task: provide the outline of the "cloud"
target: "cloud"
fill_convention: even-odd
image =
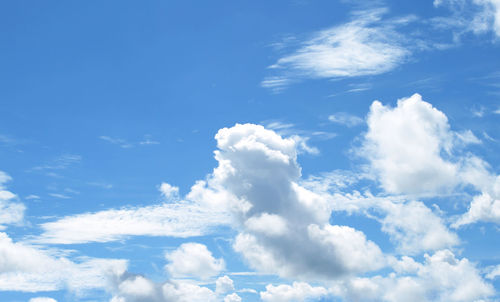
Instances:
[[[217,301],[216,294],[208,288],[184,281],[168,281],[161,283],[156,283],[145,277],[139,275],[123,274],[117,279],[113,288],[113,296],[110,302],[213,302]]]
[[[444,6],[450,9],[452,13],[452,17],[447,17],[435,18],[434,21],[438,27],[448,28],[452,28],[456,30],[456,35],[459,36],[467,32],[471,32],[475,34],[483,34],[490,31],[494,33],[498,37],[500,37],[500,0],[434,0],[434,7]]]
[[[32,298],[28,301],[31,302],[56,302],[58,301],[52,298],[46,297],[34,297],[36,298]]]
[[[205,279],[215,276],[225,269],[225,263],[223,259],[215,259],[205,245],[197,243],[184,243],[177,249],[165,255],[166,259],[171,262],[164,267],[172,277],[177,278],[181,277],[182,278],[191,277]]]
[[[113,276],[124,272],[128,262],[124,260],[110,259],[87,258],[77,263],[66,258],[53,256],[48,252],[42,249],[21,243],[15,243],[4,233],[0,233],[0,291],[20,291],[27,292],[54,291],[64,289],[68,289],[76,293],[87,290],[94,289],[105,289],[109,285],[109,281]]]
[[[164,182],[164,183],[161,184],[159,189],[162,195],[168,200],[178,200],[179,198],[179,188]]]
[[[122,148],[130,148],[134,146],[134,145],[130,143],[125,140],[120,138],[116,138],[107,136],[99,136],[99,139],[108,142],[112,144],[118,145]]]
[[[63,170],[69,168],[69,167],[79,163],[82,161],[82,157],[80,155],[74,154],[62,154],[44,165],[34,167],[32,170]]]
[[[382,21],[382,15],[386,13],[387,9],[377,8],[354,13],[351,22],[314,33],[311,39],[303,42],[301,47],[294,52],[279,59],[274,65],[270,66],[271,70],[282,73],[278,76],[271,76],[264,79],[262,86],[267,88],[280,89],[299,79],[306,78],[342,78],[381,74],[393,69],[405,61],[411,52],[403,44],[403,37],[395,30],[396,24]]]
[[[144,146],[157,145],[161,143],[159,142],[154,140],[151,135],[145,135],[143,139],[138,142],[130,142],[124,139],[115,137],[106,136],[102,135],[104,136],[99,136],[99,140],[100,139],[114,145],[118,145],[120,147],[125,149],[132,148],[138,145],[140,146]]]
[[[459,301],[478,301],[489,297],[494,294],[493,287],[482,279],[474,265],[465,258],[457,259],[450,250],[440,250],[432,255],[424,254],[424,263],[418,263],[409,257],[404,257],[392,265],[397,272],[390,274],[386,277],[378,276],[367,278],[354,278],[331,290],[349,301],[385,301],[389,302],[406,301],[440,301],[444,302]]]
[[[416,201],[412,201],[405,203],[398,203],[386,201],[378,206],[388,214],[381,220],[382,226],[381,231],[388,233],[396,244],[400,252],[407,254],[416,254],[424,251],[437,250],[454,246],[459,243],[459,239],[457,235],[449,230],[442,219],[431,211],[424,203]]]
[[[87,213],[64,217],[56,221],[44,223],[40,226],[44,231],[41,235],[33,240],[34,242],[47,243],[70,244],[92,242],[106,242],[120,240],[129,236],[159,236],[186,237],[199,236],[210,233],[217,226],[229,223],[229,218],[225,213],[195,204],[185,203],[168,204],[164,203],[145,207],[134,207],[119,209],[113,209],[92,213]]]
[[[17,195],[7,190],[5,186],[6,183],[12,180],[12,179],[7,173],[0,171],[0,230],[5,229],[5,225],[13,224],[18,225],[22,222],[24,217],[24,213],[26,208],[24,204],[18,201]]]
[[[386,107],[376,100],[371,106],[367,120],[368,128],[360,154],[369,160],[372,171],[379,179],[383,188],[389,193],[416,194],[434,194],[448,192],[459,183],[456,176],[458,169],[457,165],[442,157],[441,153],[450,155],[453,144],[453,135],[450,129],[447,118],[444,114],[422,99],[421,95],[415,94],[408,98],[398,100],[396,108]]]
[[[328,295],[328,290],[323,287],[314,287],[306,283],[302,282],[294,282],[292,286],[283,284],[283,285],[274,286],[270,284],[266,286],[266,291],[260,292],[260,297],[262,301],[269,302],[283,302],[304,301],[317,300]]]
[[[471,203],[468,211],[456,221],[453,225],[455,227],[459,227],[463,225],[470,224],[478,221],[491,222],[498,224],[500,224],[500,198],[500,194],[492,196],[487,193],[482,194],[474,197]]]
[[[240,296],[235,293],[233,293],[228,295],[224,298],[224,302],[241,302],[242,300]]]
[[[364,123],[363,119],[353,115],[346,113],[342,112],[338,112],[340,113],[333,114],[328,117],[328,120],[331,122],[347,126],[348,127],[352,127],[357,126]]]
[[[226,195],[233,197],[227,200],[226,205],[240,223],[237,224],[240,234],[235,238],[234,249],[242,254],[252,268],[262,272],[277,274],[284,277],[329,279],[356,272],[368,271],[379,268],[384,262],[381,251],[374,243],[367,240],[363,233],[346,226],[333,226],[328,223],[331,211],[327,197],[318,195],[299,185],[301,173],[297,160],[297,142],[290,138],[283,138],[274,132],[261,126],[251,124],[237,125],[231,128],[222,128],[216,135],[218,149],[215,156],[219,164],[204,188],[199,188],[199,195],[204,196],[214,188],[226,191]],[[204,198],[210,202],[214,198]]]
[[[219,277],[216,281],[216,293],[221,294],[229,292],[234,291],[234,281],[227,276],[222,276],[224,277]]]

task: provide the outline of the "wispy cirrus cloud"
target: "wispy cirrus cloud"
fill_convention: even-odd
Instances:
[[[112,137],[103,135],[104,136],[99,136],[99,139],[118,146],[125,149],[132,148],[138,145],[142,146],[149,145],[155,145],[160,144],[159,142],[154,140],[151,135],[145,135],[143,139],[138,142],[131,142],[125,139],[116,137]]]
[[[76,154],[63,154],[53,159],[45,164],[32,168],[32,170],[63,170],[68,168],[73,165],[77,164],[81,162],[82,158],[80,155]]]
[[[294,51],[282,57],[274,64],[268,68],[279,74],[266,77],[261,83],[263,87],[278,91],[284,88],[293,82],[306,78],[345,78],[380,74],[391,70],[404,62],[411,55],[411,51],[404,44],[405,39],[396,29],[397,25],[408,23],[415,19],[411,17],[386,21],[382,20],[382,16],[388,11],[384,8],[375,8],[352,13],[353,20],[345,24],[319,31],[313,34],[311,38],[302,42],[300,47]]]
[[[433,18],[432,22],[436,27],[444,29],[451,29],[454,31],[455,39],[459,40],[462,35],[469,32],[476,34],[483,34],[489,32],[493,32],[496,37],[500,37],[500,0],[434,0],[433,4],[436,7],[447,7],[451,12],[451,16]]]

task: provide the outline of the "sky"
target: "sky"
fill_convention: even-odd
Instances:
[[[114,302],[283,301],[500,301],[500,21],[500,0],[368,1],[353,0],[227,1],[52,1],[0,1],[0,301],[18,302],[105,301]]]

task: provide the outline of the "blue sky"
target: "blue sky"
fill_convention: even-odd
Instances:
[[[0,3],[0,300],[39,302],[70,301],[140,302],[145,301],[496,301],[500,298],[500,161],[498,156],[500,136],[500,1],[492,0],[359,1],[292,1],[65,1],[13,1]]]

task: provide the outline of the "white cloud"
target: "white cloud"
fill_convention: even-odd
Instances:
[[[434,6],[447,6],[451,11],[453,16],[449,17],[436,18],[434,21],[438,27],[453,28],[458,31],[456,35],[461,35],[466,32],[472,32],[475,34],[482,34],[491,31],[498,37],[500,37],[500,0],[434,0]]]
[[[117,275],[121,274],[125,271],[127,264],[126,260],[88,258],[78,263],[72,261],[66,258],[53,256],[45,250],[21,243],[15,243],[4,233],[0,233],[0,291],[21,291],[28,292],[51,291],[63,289],[68,289],[76,293],[91,289],[106,289],[109,284],[110,279]]]
[[[241,302],[242,300],[240,296],[235,293],[233,293],[228,295],[224,298],[224,302]]]
[[[114,286],[111,302],[214,302],[217,300],[214,292],[208,288],[184,281],[169,281],[162,283],[156,283],[142,276],[136,275],[131,275],[123,274],[116,282]]]
[[[454,233],[450,232],[444,223],[444,221],[421,202],[413,201],[405,203],[401,203],[387,201],[380,203],[379,207],[388,214],[381,220],[382,226],[381,230],[389,234],[398,247],[402,253],[416,254],[423,251],[437,250],[454,246],[459,243],[459,237]]]
[[[160,188],[159,188],[162,195],[168,200],[178,200],[179,198],[179,188],[171,185],[167,183],[163,182],[160,186]]]
[[[46,297],[34,297],[36,298],[32,298],[28,301],[31,302],[56,302],[58,301],[52,298]]]
[[[328,295],[328,290],[323,287],[314,287],[306,283],[302,282],[294,282],[292,286],[288,285],[282,285],[274,286],[270,284],[266,286],[266,291],[260,292],[260,296],[263,301],[268,302],[285,302],[306,301],[314,299],[318,299]]]
[[[5,225],[14,224],[19,224],[23,221],[25,209],[25,205],[18,201],[17,195],[7,190],[6,189],[5,184],[13,179],[9,175],[4,172],[0,171],[0,230],[5,229]]]
[[[395,23],[381,21],[381,16],[387,11],[381,8],[353,13],[354,20],[348,23],[317,32],[312,38],[302,43],[304,45],[294,52],[281,58],[270,68],[281,73],[283,75],[267,77],[262,83],[263,87],[279,89],[284,87],[294,80],[302,78],[327,78],[350,77],[379,74],[389,71],[404,62],[411,52],[402,45],[403,38],[395,29]]]
[[[396,108],[387,107],[376,101],[371,105],[368,117],[368,128],[361,154],[369,160],[373,171],[378,177],[383,188],[390,193],[416,194],[434,194],[448,192],[459,183],[456,176],[458,169],[457,165],[443,158],[441,154],[450,154],[453,144],[453,136],[449,128],[447,117],[422,99],[420,95],[415,94],[411,97],[399,100]]]
[[[197,243],[184,243],[177,249],[165,255],[166,259],[171,262],[165,266],[166,269],[172,277],[176,278],[183,277],[191,277],[205,279],[215,276],[225,269],[225,263],[222,258],[218,259],[214,258],[205,245]]]
[[[82,157],[80,155],[76,154],[63,154],[53,159],[46,164],[34,167],[32,170],[63,170],[69,168],[69,167],[79,163],[82,161]]]
[[[65,217],[55,221],[42,224],[43,233],[32,241],[43,243],[50,243],[69,244],[91,242],[106,242],[119,240],[129,236],[160,236],[187,237],[198,236],[209,233],[217,226],[229,223],[229,219],[226,214],[199,205],[186,203],[177,204],[161,204],[152,206],[107,210],[94,213],[87,213]]]
[[[384,301],[389,302],[408,301],[413,302],[440,301],[445,302],[458,301],[463,302],[482,301],[494,294],[493,287],[482,279],[474,265],[466,259],[457,259],[450,250],[441,250],[431,255],[424,255],[425,263],[419,263],[408,257],[403,257],[400,261],[396,261],[393,265],[396,273],[390,273],[387,277],[377,276],[366,278],[355,278],[346,281],[342,281],[331,289],[336,295],[341,296],[348,301]]]
[[[479,221],[490,222],[500,224],[500,198],[495,198],[491,196],[487,193],[482,194],[474,197],[470,205],[469,210],[454,223],[453,227],[458,227]]]
[[[489,267],[488,270],[487,275],[486,273],[486,278],[490,279],[494,279],[500,276],[500,265],[496,265],[496,266]]]
[[[348,227],[332,226],[328,223],[331,211],[329,196],[319,195],[299,185],[300,177],[300,168],[297,162],[297,142],[290,138],[282,138],[274,132],[261,126],[249,124],[237,125],[233,127],[221,129],[216,136],[219,150],[215,152],[219,164],[208,181],[209,187],[221,188],[227,195],[232,197],[227,204],[240,223],[236,225],[240,232],[234,243],[235,250],[243,254],[250,266],[260,271],[288,277],[328,279],[355,272],[373,270],[384,264],[382,253],[374,243],[367,240],[362,233]],[[200,188],[198,200],[202,199],[208,187],[204,187],[205,192]],[[204,198],[212,202],[213,198]],[[325,254],[325,249],[331,252]]]
[[[344,125],[348,127],[353,127],[364,123],[364,120],[361,118],[347,113],[341,112],[328,116],[328,120],[334,123],[336,123]]]
[[[232,279],[231,279],[227,276],[221,276],[223,277],[219,277],[216,281],[216,293],[221,294],[229,292],[234,291],[234,283]]]
[[[281,217],[277,215],[272,215],[265,213],[261,214],[263,215],[258,216],[254,216],[248,219],[245,223],[246,228],[253,232],[262,233],[268,236],[280,236],[285,235],[288,231],[287,226],[287,222]]]

